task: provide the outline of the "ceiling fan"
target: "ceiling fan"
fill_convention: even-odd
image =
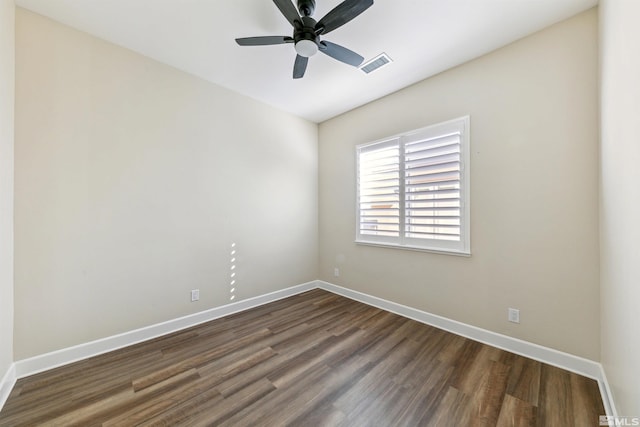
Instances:
[[[294,28],[293,37],[283,36],[265,36],[237,38],[236,42],[242,46],[257,46],[293,43],[297,54],[293,70],[293,78],[298,79],[304,76],[308,62],[308,58],[314,55],[319,51],[341,62],[357,67],[363,62],[364,58],[356,53],[337,44],[321,40],[321,36],[333,31],[356,17],[374,4],[373,0],[345,0],[329,12],[320,21],[315,21],[312,17],[316,4],[315,0],[297,0],[297,11],[291,0],[273,0],[281,12]]]

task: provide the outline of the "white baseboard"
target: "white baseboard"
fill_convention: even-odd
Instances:
[[[7,371],[0,381],[0,409],[1,411],[8,398],[15,384],[17,379],[15,367],[15,363],[12,363]]]
[[[594,361],[529,342],[497,333],[450,319],[359,292],[322,281],[318,281],[318,287],[328,291],[421,322],[473,340],[576,373],[597,380],[607,415],[616,415],[608,384],[601,364]]]
[[[613,397],[605,372],[604,368],[601,364],[601,376],[598,382],[600,387],[600,391],[604,406],[605,406],[606,414],[611,416],[618,417],[618,413],[614,403]]]
[[[218,307],[142,328],[67,348],[40,355],[15,362],[15,373],[18,378],[23,378],[44,371],[102,354],[200,324],[301,293],[316,288],[318,284],[314,281]]]
[[[17,379],[31,375],[141,342],[278,300],[317,288],[325,290],[450,332],[483,343],[576,373],[597,380],[607,415],[617,415],[608,383],[601,364],[584,358],[466,324],[453,320],[322,281],[313,281],[274,292],[168,321],[109,337],[15,362],[4,377],[0,386],[0,409],[1,409]]]

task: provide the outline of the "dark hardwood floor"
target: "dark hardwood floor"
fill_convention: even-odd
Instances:
[[[598,426],[598,416],[605,414],[596,381],[479,343],[322,290],[315,290],[143,343],[19,380],[0,414],[0,426],[230,426],[533,426]]]

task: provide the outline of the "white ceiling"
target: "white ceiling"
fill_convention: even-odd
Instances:
[[[256,47],[240,47],[233,40],[237,37],[268,35],[292,35],[292,28],[271,0],[16,0],[17,5],[58,21],[276,107],[316,122],[320,122],[484,54],[596,5],[598,0],[376,0],[374,5],[357,18],[322,38],[350,49],[369,59],[385,51],[394,62],[368,75],[356,68],[340,63],[325,55],[311,57],[304,79],[293,80],[291,76],[295,54],[292,44]],[[314,17],[317,21],[342,0],[318,0]]]

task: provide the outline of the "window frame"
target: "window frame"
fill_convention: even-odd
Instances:
[[[471,256],[470,226],[470,115],[434,124],[374,141],[355,146],[356,168],[356,196],[355,200],[356,208],[356,237],[355,242],[358,244],[438,253],[465,256]],[[439,137],[460,132],[460,165],[459,169],[460,177],[458,181],[460,185],[460,240],[447,240],[406,237],[405,222],[406,213],[405,180],[405,149],[407,144]],[[397,145],[399,153],[398,177],[399,193],[399,227],[398,236],[374,236],[361,233],[361,194],[360,174],[361,150],[375,146]]]

